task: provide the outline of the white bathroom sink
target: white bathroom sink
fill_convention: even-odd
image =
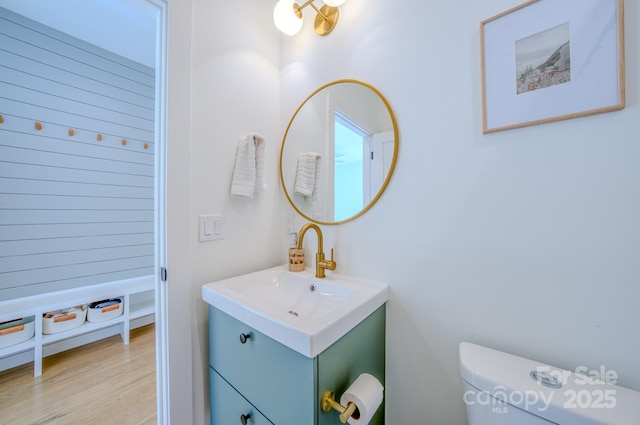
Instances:
[[[289,272],[286,265],[206,284],[202,288],[202,296],[204,301],[292,349],[310,358],[315,357],[352,329],[388,300],[388,284],[376,281],[361,279],[329,272],[324,279],[315,278],[313,270],[309,269],[302,272]]]

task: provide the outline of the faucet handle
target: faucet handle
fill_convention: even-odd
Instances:
[[[336,263],[334,260],[334,250],[332,247],[331,252],[331,258],[330,260],[326,262],[326,264],[325,268],[331,270],[335,270],[336,268]]]

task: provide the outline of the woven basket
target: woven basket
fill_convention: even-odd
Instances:
[[[289,271],[294,272],[299,272],[304,271],[305,268],[304,249],[293,248],[289,248]]]

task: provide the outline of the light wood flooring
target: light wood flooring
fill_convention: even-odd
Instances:
[[[124,345],[118,335],[44,358],[42,376],[33,378],[33,364],[29,363],[0,373],[0,425],[87,425],[91,424],[110,425],[156,425],[155,340],[154,324],[131,330],[129,345]]]

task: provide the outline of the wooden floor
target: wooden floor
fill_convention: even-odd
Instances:
[[[119,335],[44,358],[42,376],[33,378],[33,363],[0,372],[0,425],[87,425],[94,424],[107,425],[111,424],[156,425],[155,343],[154,324],[130,331],[130,345],[124,345]]]

